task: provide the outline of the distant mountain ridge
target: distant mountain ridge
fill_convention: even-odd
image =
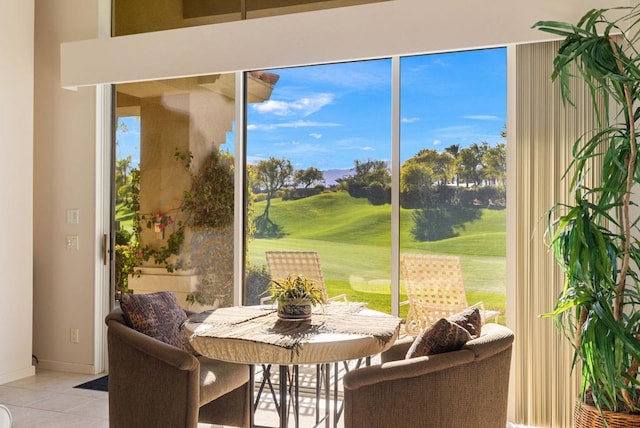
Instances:
[[[326,187],[327,186],[332,186],[337,184],[337,179],[349,176],[354,174],[354,169],[352,168],[350,169],[330,169],[322,171]]]

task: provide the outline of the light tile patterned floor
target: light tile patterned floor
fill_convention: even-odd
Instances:
[[[0,386],[0,404],[6,405],[11,411],[13,418],[13,428],[108,428],[108,394],[104,392],[73,388],[77,385],[101,376],[75,374],[43,370],[38,369],[36,375]],[[255,417],[258,425],[276,427],[278,419],[273,401],[269,395],[264,395]],[[315,421],[315,399],[308,396],[301,397],[300,424],[303,428],[313,426]],[[301,386],[309,386],[315,377],[307,372],[301,378]],[[214,425],[199,424],[198,428],[218,428]],[[508,424],[506,428],[528,428],[520,425]],[[324,406],[320,405],[323,412]],[[343,426],[340,421],[339,427]]]
[[[77,385],[102,376],[94,376],[42,370],[38,369],[36,375],[0,386],[0,403],[8,407],[12,413],[13,421],[12,428],[108,428],[108,394],[104,392],[73,388]],[[256,424],[266,426],[278,426],[278,418],[273,401],[269,395],[264,395],[256,415]],[[300,407],[301,427],[311,427],[315,419],[315,400],[309,397],[302,397]],[[216,428],[216,426],[207,424],[199,424],[199,428]],[[304,375],[301,384],[307,383],[309,378]]]
[[[108,405],[107,394],[103,392],[80,389],[73,389],[74,386],[100,376],[93,376],[38,370],[36,375],[0,386],[0,404],[6,405],[11,411],[13,418],[13,428],[34,428],[38,427],[57,428],[108,428]]]

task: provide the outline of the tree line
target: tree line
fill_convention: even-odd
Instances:
[[[484,142],[463,148],[458,145],[452,145],[439,152],[433,149],[423,149],[402,164],[400,172],[400,203],[403,208],[426,208],[449,206],[499,205],[504,198],[504,189],[506,178],[506,146],[503,142],[492,146]],[[269,217],[272,198],[294,199],[319,193],[325,189],[323,172],[314,167],[296,170],[288,159],[271,157],[250,167],[250,185],[253,193],[262,195],[266,203],[263,213],[255,218],[257,232],[266,233],[276,227]],[[374,205],[388,204],[391,200],[391,173],[387,161],[370,159],[365,161],[355,160],[351,174],[336,180],[335,190],[346,191],[354,198],[366,198]]]

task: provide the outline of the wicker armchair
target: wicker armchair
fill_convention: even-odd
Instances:
[[[195,356],[183,350],[141,333],[127,325],[121,309],[117,307],[106,317],[108,344],[109,372],[109,426],[113,428],[141,428],[158,427],[197,428],[199,422],[244,427],[250,426],[251,416],[250,391],[250,369],[246,365],[230,363]]]
[[[401,269],[408,300],[400,303],[410,305],[405,327],[408,334],[416,335],[441,318],[445,318],[460,312],[469,307],[467,301],[459,256],[455,256],[403,253],[401,257]],[[483,323],[493,318],[497,321],[500,312],[491,310],[485,310],[481,301],[471,306],[479,308]]]
[[[481,336],[468,342],[461,350],[423,357],[404,358],[413,341],[400,340],[382,354],[382,364],[353,370],[344,375],[344,428],[428,427],[449,428],[471,427],[504,428],[507,422],[507,408],[511,354],[514,337],[512,331],[501,325],[490,323],[482,327]]]
[[[303,276],[315,282],[317,287],[320,288],[323,294],[323,303],[340,300],[347,301],[346,294],[329,297],[327,293],[318,253],[310,251],[268,251],[265,253],[269,271],[272,279],[278,279],[285,278],[291,274]]]

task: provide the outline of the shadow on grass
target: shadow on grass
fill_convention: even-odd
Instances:
[[[482,217],[482,212],[480,208],[474,207],[440,206],[442,207],[426,208],[418,210],[413,213],[413,224],[411,232],[416,241],[437,241],[452,238],[461,235],[457,230],[465,230],[465,224],[478,220]]]

